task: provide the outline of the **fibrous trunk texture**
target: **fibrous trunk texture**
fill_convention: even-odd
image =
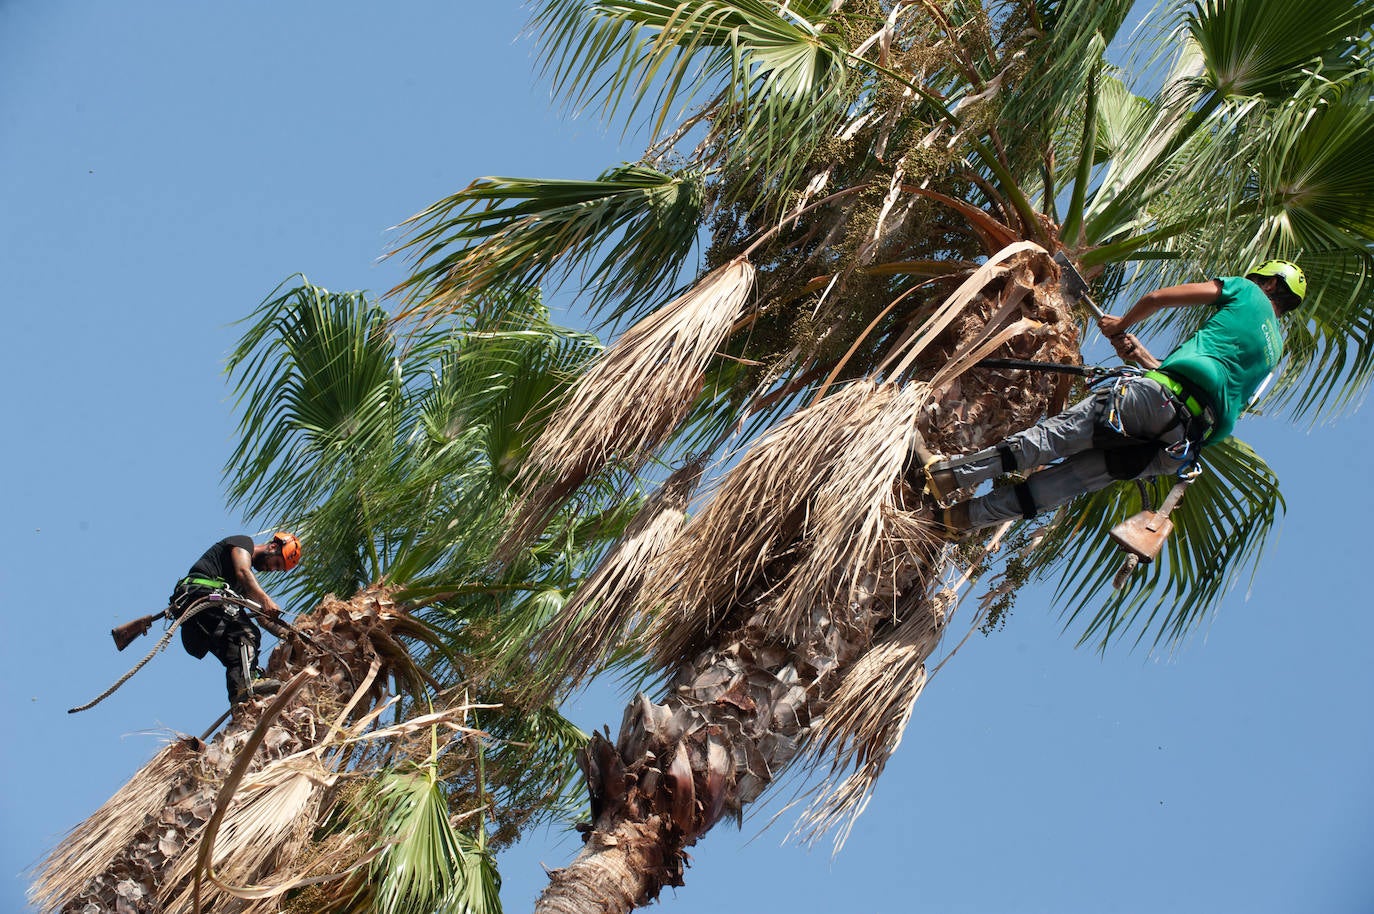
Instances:
[[[554,871],[535,909],[541,914],[624,912],[654,900],[664,885],[682,886],[686,849],[727,814],[738,816],[800,755],[819,763],[821,746],[839,756],[831,775],[847,765],[859,771],[809,814],[812,826],[829,827],[858,808],[897,740],[926,677],[925,663],[946,625],[952,601],[938,580],[950,554],[931,532],[905,479],[902,455],[914,426],[934,450],[956,454],[985,447],[1061,406],[1065,391],[1052,376],[974,368],[923,392],[905,407],[893,385],[860,388],[838,422],[833,456],[817,457],[817,469],[796,470],[810,455],[753,468],[748,454],[730,474],[775,474],[756,485],[724,479],[717,490],[718,514],[745,515],[729,543],[746,543],[750,554],[731,564],[723,547],[702,563],[709,571],[693,579],[690,555],[715,548],[712,502],[679,535],[683,552],[670,545],[660,573],[672,580],[645,590],[668,609],[674,650],[659,659],[672,673],[661,703],[640,694],[627,710],[616,741],[595,735],[581,758],[593,805],[583,850],[567,867]],[[996,354],[1054,362],[1078,362],[1076,326],[1057,288],[1057,273],[1042,253],[1021,258],[999,275],[948,326],[916,365],[916,376],[933,377],[958,355],[997,345]],[[897,447],[868,458],[881,467],[872,508],[848,526],[824,529],[825,515],[844,511],[843,496],[856,487],[853,464],[866,458],[842,445],[878,426],[878,448]],[[749,495],[788,473],[797,497],[781,504],[769,523],[750,517]],[[885,425],[900,407],[912,410],[906,432]],[[822,434],[795,417],[800,441],[813,442]]]
[[[393,632],[404,618],[381,593],[363,593],[348,602],[327,598],[317,610],[296,620],[295,629],[306,637],[289,636],[271,653],[267,673],[288,681],[308,667],[319,675],[303,677],[303,684],[267,728],[242,791],[236,795],[219,836],[213,867],[232,880],[255,882],[267,878],[309,843],[319,810],[332,800],[336,772],[308,753],[339,726],[368,713],[383,696],[395,651]],[[66,914],[146,914],[191,911],[197,842],[215,811],[219,790],[270,703],[270,698],[237,705],[227,725],[207,742],[189,735],[172,740],[97,812],[73,829],[41,864],[29,894],[38,910]],[[206,880],[201,890],[202,910],[226,914],[280,910],[280,898],[239,899]]]

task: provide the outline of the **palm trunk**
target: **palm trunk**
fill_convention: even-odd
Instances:
[[[935,596],[942,559],[938,548],[915,548],[898,557],[899,570],[889,575],[890,592],[867,595],[837,609],[812,606],[809,629],[794,640],[778,636],[760,602],[718,607],[715,642],[678,670],[661,705],[640,694],[628,708],[615,745],[596,735],[581,759],[591,795],[592,821],[585,829],[585,846],[571,865],[550,873],[550,883],[536,904],[536,914],[620,914],[653,901],[664,885],[683,886],[685,850],[728,813],[738,817],[795,759],[818,741],[833,746],[840,741],[825,729],[827,712],[854,668],[888,632],[915,630],[914,696],[924,682],[924,660],[937,644],[945,625],[945,602]],[[946,388],[936,409],[921,424],[926,440],[947,454],[985,447],[1045,414],[1062,392],[1050,377],[1027,377],[1022,390],[1008,391],[1005,380],[975,389],[967,376]],[[1012,340],[1016,355],[1056,361],[1077,360],[1077,332],[1053,282],[1036,281],[1035,295],[1026,296],[1021,315],[1034,314],[1043,328],[1031,338]],[[994,308],[985,300],[981,318],[962,321],[942,342],[946,357],[979,334]],[[764,576],[780,581],[784,570],[773,568]]]
[[[541,914],[628,911],[654,900],[664,885],[683,886],[685,850],[728,813],[738,817],[745,805],[757,799],[803,748],[820,713],[850,667],[863,652],[887,614],[873,612],[871,597],[841,626],[832,619],[816,619],[815,639],[803,645],[784,646],[757,628],[748,628],[723,647],[704,652],[695,664],[683,670],[661,706],[641,693],[627,710],[616,745],[595,734],[581,759],[590,790],[594,821],[583,850],[568,867],[555,871],[535,910]]]
[[[207,742],[187,736],[168,744],[95,814],[73,829],[40,865],[30,895],[39,911],[69,914],[156,914],[165,910],[189,910],[197,841],[216,808],[216,795],[271,699],[238,705],[227,726]],[[294,638],[278,645],[269,659],[268,673],[285,681],[309,666],[321,673],[309,679],[270,725],[251,770],[257,770],[313,746],[331,732],[342,712],[346,721],[356,719],[372,709],[383,694],[396,657],[393,633],[408,626],[382,592],[362,592],[347,602],[329,598],[313,612],[297,620],[296,625],[318,648]],[[312,795],[299,803],[309,820],[295,823],[276,849],[254,848],[260,856],[241,877],[258,880],[284,865],[311,840],[312,825],[329,809],[334,797],[332,778],[311,780]],[[277,899],[252,901],[220,895],[206,886],[205,896],[216,896],[213,909],[222,913],[275,910]],[[216,861],[217,868],[234,870],[233,861]]]

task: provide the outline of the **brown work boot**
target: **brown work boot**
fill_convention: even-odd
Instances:
[[[949,497],[958,487],[948,461],[942,456],[929,451],[919,433],[913,433],[911,455],[906,473],[908,481],[915,492],[928,494],[939,502]]]
[[[957,542],[970,531],[969,511],[967,502],[958,503],[948,507],[943,507],[933,497],[926,495],[917,509],[917,514],[928,522],[934,534],[949,542]]]

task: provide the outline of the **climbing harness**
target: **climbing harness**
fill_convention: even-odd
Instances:
[[[1172,529],[1169,515],[1182,498],[1188,486],[1203,472],[1199,462],[1201,447],[1215,426],[1215,413],[1204,395],[1189,384],[1165,372],[1129,366],[1109,368],[1014,359],[991,358],[979,361],[978,366],[1069,374],[1085,378],[1090,389],[1111,380],[1111,387],[1093,391],[1098,399],[1094,445],[1103,450],[1108,473],[1116,479],[1135,479],[1140,490],[1143,511],[1112,528],[1111,537],[1126,554],[1113,578],[1113,589],[1123,589],[1139,564],[1152,562]],[[1155,381],[1164,390],[1177,415],[1162,431],[1161,435],[1182,425],[1183,437],[1168,446],[1157,438],[1139,438],[1127,432],[1121,415],[1127,383],[1142,377]],[[1181,463],[1175,484],[1158,510],[1154,510],[1147,486],[1138,476],[1162,451]],[[1024,518],[1033,517],[1036,509],[1025,481],[1013,489]],[[1016,470],[1014,456],[1005,445],[998,445],[1004,471]]]

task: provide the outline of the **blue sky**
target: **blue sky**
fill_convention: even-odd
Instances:
[[[0,4],[0,303],[5,343],[4,447],[0,449],[0,596],[8,626],[0,645],[3,793],[0,803],[0,911],[25,911],[23,870],[126,780],[170,731],[200,733],[223,709],[222,671],[172,647],[105,703],[79,716],[64,711],[96,695],[140,657],[113,651],[109,627],[162,606],[173,582],[213,539],[255,527],[225,510],[220,470],[231,448],[234,417],[221,366],[237,335],[233,325],[294,271],[330,289],[386,290],[402,275],[401,264],[376,260],[396,238],[387,228],[481,174],[589,178],[641,148],[587,119],[563,118],[538,77],[535,44],[517,39],[525,12],[502,2],[93,3],[14,0]],[[1374,909],[1374,731],[1365,705],[1374,694],[1374,620],[1367,594],[1370,421],[1362,414],[1313,430],[1252,418],[1239,429],[1282,478],[1289,509],[1281,534],[1251,588],[1230,594],[1216,619],[1176,654],[1160,657],[1124,646],[1100,656],[1061,634],[1050,591],[1029,590],[1000,634],[973,637],[931,682],[873,801],[841,855],[781,844],[792,816],[765,828],[789,797],[783,791],[738,830],[724,825],[695,848],[686,888],[664,893],[664,910],[764,912],[1367,912]],[[550,832],[502,856],[507,910],[527,910],[551,868],[575,853],[575,838]],[[623,697],[604,684],[569,709],[584,728],[618,724]]]

